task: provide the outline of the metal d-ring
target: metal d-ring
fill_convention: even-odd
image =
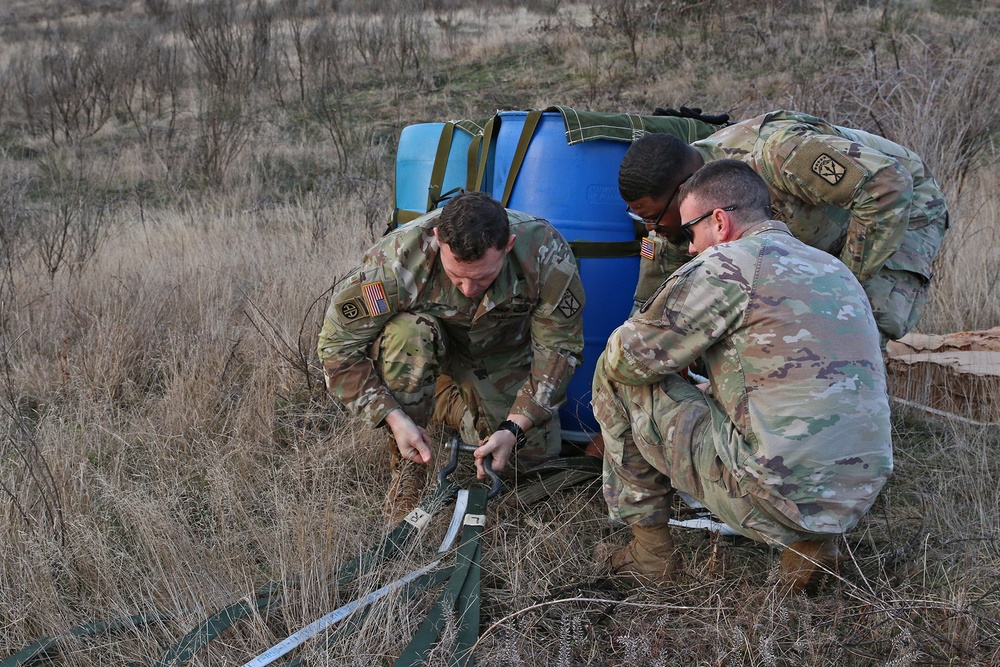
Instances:
[[[441,485],[449,475],[457,469],[459,451],[470,452],[474,452],[477,448],[476,446],[467,444],[461,441],[458,436],[454,436],[445,446],[445,448],[451,450],[449,462],[438,474],[438,484]],[[501,489],[502,485],[502,481],[492,468],[492,454],[483,460],[483,464],[484,470],[491,481],[491,485],[486,498],[493,498]]]

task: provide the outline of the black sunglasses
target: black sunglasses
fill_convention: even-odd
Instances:
[[[690,221],[684,222],[680,225],[680,232],[689,243],[694,243],[694,236],[693,231],[689,228],[712,215],[716,210],[720,210],[730,212],[738,208],[737,204],[724,207],[717,207],[706,213]]]

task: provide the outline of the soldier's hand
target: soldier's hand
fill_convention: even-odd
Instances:
[[[402,410],[398,409],[391,412],[386,418],[386,422],[392,431],[400,456],[404,459],[424,464],[428,464],[432,461],[431,442],[426,430],[418,425],[407,415]]]
[[[512,432],[505,430],[499,430],[480,443],[479,447],[474,451],[475,463],[477,471],[477,479],[485,479],[486,474],[483,463],[486,458],[492,454],[493,460],[492,467],[495,472],[501,471],[511,459],[517,440]]]

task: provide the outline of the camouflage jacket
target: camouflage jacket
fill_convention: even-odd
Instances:
[[[399,407],[378,374],[368,353],[387,321],[397,312],[421,313],[437,318],[449,335],[449,355],[481,365],[490,374],[530,363],[531,371],[511,411],[528,416],[535,425],[546,422],[565,399],[566,388],[583,350],[582,317],[584,294],[574,256],[564,238],[547,221],[509,210],[511,232],[518,237],[498,277],[477,303],[462,294],[445,274],[438,259],[439,245],[433,234],[439,209],[396,229],[364,254],[361,266],[348,276],[333,296],[319,337],[318,350],[331,395],[378,426],[389,412]]]
[[[766,500],[797,525],[815,532],[839,532],[867,511],[892,469],[892,452],[886,379],[877,331],[868,302],[856,278],[837,259],[795,240],[782,222],[772,221],[754,226],[739,239],[707,249],[672,275],[642,310],[615,331],[608,342],[603,370],[612,381],[632,385],[654,384],[703,357],[714,396],[742,437],[715,443],[723,464],[738,478],[744,491]]]
[[[767,183],[772,199],[773,217],[786,223],[797,239],[839,257],[862,282],[869,280],[881,267],[912,272],[929,279],[938,246],[928,242],[928,235],[911,233],[929,224],[942,226],[939,238],[946,223],[946,204],[943,193],[920,157],[892,141],[858,130],[831,125],[822,119],[796,112],[776,111],[729,126],[692,144],[707,161],[731,157],[749,163]],[[685,262],[678,251],[663,247],[667,242],[660,237],[653,262],[659,267],[644,266],[642,271],[667,277]]]

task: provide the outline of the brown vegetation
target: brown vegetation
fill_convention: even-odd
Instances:
[[[375,541],[386,474],[381,435],[324,397],[313,350],[328,291],[383,227],[391,209],[393,145],[406,124],[560,104],[600,111],[644,112],[684,104],[745,117],[773,108],[793,108],[887,136],[926,156],[950,198],[953,227],[938,262],[934,291],[920,328],[930,333],[987,328],[1000,322],[996,141],[1000,127],[1000,12],[994,0],[732,0],[463,2],[459,0],[205,0],[81,0],[43,3],[9,0],[0,14],[0,659],[38,638],[88,622],[155,612],[163,616],[93,638],[68,638],[60,644],[64,665],[151,664],[199,620],[273,581],[293,582],[267,614],[239,623],[191,661],[199,665],[240,664],[358,593],[335,585],[335,567]],[[866,523],[847,540],[851,558],[838,583],[818,598],[783,598],[771,587],[777,555],[762,546],[684,532],[685,577],[671,590],[633,589],[595,573],[588,554],[609,533],[598,488],[577,489],[530,508],[491,507],[484,545],[483,630],[477,658],[481,665],[827,665],[996,664],[1000,657],[1000,503],[997,431],[900,412],[896,417],[897,472]],[[311,664],[392,664],[425,612],[428,598],[394,596],[375,608],[358,634],[305,645]],[[438,522],[401,560],[361,585],[369,590],[432,559]]]

